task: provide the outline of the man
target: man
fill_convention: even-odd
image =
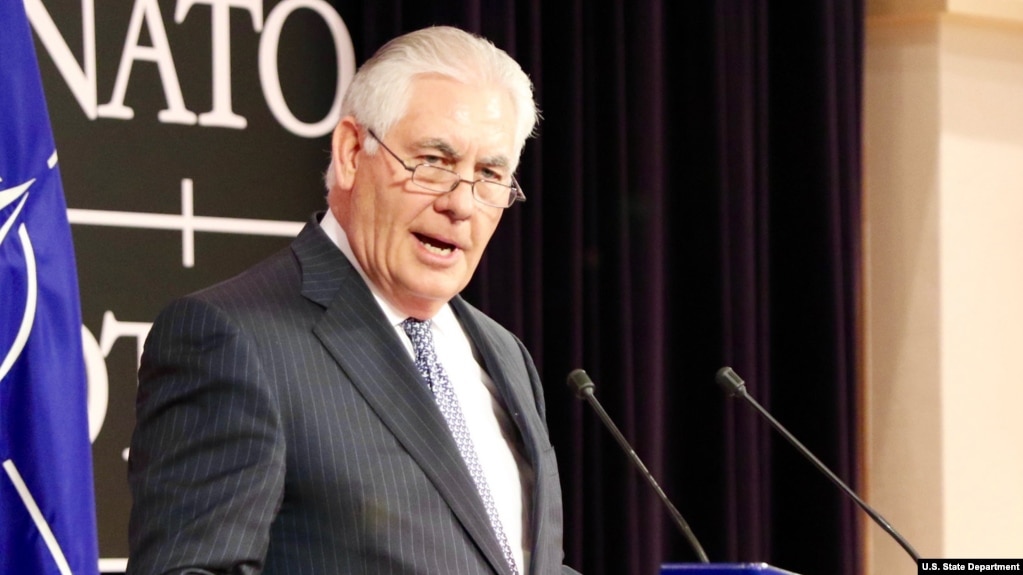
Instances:
[[[509,56],[482,39],[453,28],[435,27],[402,36],[387,44],[358,71],[344,99],[345,116],[334,130],[327,180],[329,211],[314,216],[290,247],[233,279],[173,303],[155,322],[143,353],[129,475],[134,502],[131,516],[129,573],[454,574],[573,573],[563,565],[561,492],[554,454],[547,434],[541,385],[529,354],[514,336],[457,296],[471,277],[505,209],[524,197],[512,175],[537,116],[529,79]]]

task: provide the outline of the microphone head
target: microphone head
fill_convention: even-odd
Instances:
[[[742,378],[737,375],[731,367],[726,366],[719,369],[715,377],[716,382],[721,386],[730,397],[741,396],[746,395],[745,384]]]
[[[573,390],[577,397],[581,399],[594,394],[595,385],[591,379],[583,369],[575,369],[567,376],[567,384],[569,388]]]

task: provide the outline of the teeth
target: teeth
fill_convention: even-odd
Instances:
[[[431,243],[422,242],[425,247],[429,252],[440,255],[449,255],[452,251],[451,247],[444,248],[430,244]]]

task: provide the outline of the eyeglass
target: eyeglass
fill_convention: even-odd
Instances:
[[[371,130],[366,131],[397,161],[401,164],[403,168],[411,173],[411,181],[421,188],[432,193],[441,194],[453,192],[462,182],[470,185],[474,199],[484,205],[505,209],[511,207],[517,201],[527,200],[516,179],[512,176],[512,185],[507,185],[493,180],[479,179],[474,181],[461,178],[459,174],[451,170],[437,166],[421,163],[413,167],[408,165],[394,152]]]

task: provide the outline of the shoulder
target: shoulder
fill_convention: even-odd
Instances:
[[[484,343],[493,347],[501,356],[521,355],[527,363],[531,363],[528,352],[519,338],[509,330],[491,317],[459,296],[456,296],[450,303],[452,309],[468,335],[473,342],[478,345]]]
[[[450,305],[455,314],[464,325],[470,326],[489,335],[506,339],[509,341],[518,342],[518,338],[509,330],[478,308],[468,302],[460,296],[457,296],[451,300]]]
[[[184,299],[192,299],[208,303],[224,309],[230,309],[279,298],[285,294],[295,294],[301,290],[301,268],[298,260],[290,247],[281,250],[232,277],[188,295]]]
[[[301,299],[304,292],[322,290],[325,285],[336,289],[341,283],[346,261],[343,255],[319,227],[315,213],[300,233],[290,244],[234,276],[189,294],[168,306],[168,310],[209,306],[230,315],[264,314]],[[330,269],[333,273],[323,272]]]
[[[518,337],[498,322],[459,296],[449,303],[473,344],[482,354],[485,361],[497,361],[502,367],[517,371],[521,370],[527,379],[537,385],[539,380],[533,360],[526,347]]]

